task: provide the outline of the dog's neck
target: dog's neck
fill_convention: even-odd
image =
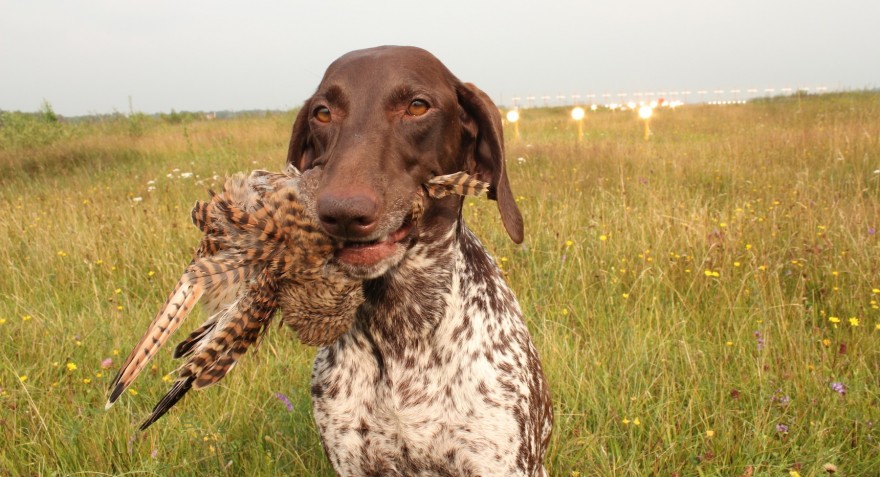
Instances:
[[[425,347],[433,332],[448,313],[454,286],[458,283],[482,283],[494,280],[498,273],[497,269],[478,240],[462,221],[458,221],[454,226],[444,231],[433,232],[427,231],[407,254],[406,258],[396,267],[381,277],[364,282],[365,303],[358,309],[357,326],[372,340],[377,352],[388,357],[401,357],[409,349]],[[456,274],[459,278],[468,274],[469,280],[455,280]],[[491,300],[498,298],[481,297]]]

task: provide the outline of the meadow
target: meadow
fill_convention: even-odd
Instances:
[[[508,241],[493,202],[466,199],[463,215],[503,269],[524,310],[552,389],[556,420],[546,465],[551,476],[821,476],[836,468],[836,475],[880,476],[880,184],[880,93],[859,92],[769,99],[733,106],[698,105],[658,110],[650,125],[654,135],[645,142],[641,123],[632,112],[588,112],[581,144],[566,108],[522,110],[518,140],[506,124],[508,172],[527,226],[523,245]],[[143,116],[77,123],[5,115],[0,131],[0,433],[0,476],[101,475],[210,476],[334,475],[322,451],[310,413],[309,376],[314,349],[299,344],[290,330],[273,328],[257,353],[249,353],[220,385],[191,394],[145,433],[136,429],[168,387],[175,364],[167,349],[113,408],[104,412],[107,385],[187,264],[200,234],[189,222],[190,206],[234,171],[282,168],[293,114],[232,119],[164,121]],[[183,329],[193,329],[204,317],[198,308]]]

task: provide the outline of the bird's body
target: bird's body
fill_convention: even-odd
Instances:
[[[228,179],[222,192],[213,194],[210,201],[196,203],[192,212],[193,223],[204,233],[192,261],[140,341],[134,348],[111,385],[107,408],[111,406],[134,380],[200,300],[209,318],[175,348],[174,357],[187,359],[178,370],[178,378],[141,427],[145,429],[171,408],[191,388],[201,389],[221,380],[252,345],[257,344],[271,322],[276,310],[281,308],[283,322],[293,328],[303,343],[320,346],[332,343],[352,325],[357,308],[364,302],[361,281],[350,278],[330,263],[340,245],[324,233],[314,218],[309,216],[300,200],[299,188],[314,185],[320,178],[320,170],[313,169],[303,174],[292,168],[284,173],[256,171],[249,176],[238,174]],[[432,178],[414,198],[412,220],[417,221],[421,215],[426,198],[440,198],[450,194],[482,195],[489,186],[464,173]]]

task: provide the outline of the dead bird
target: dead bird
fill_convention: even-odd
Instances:
[[[350,278],[332,264],[333,253],[342,245],[324,233],[315,219],[308,214],[299,197],[301,184],[319,180],[320,170],[314,169],[302,174],[292,166],[282,174],[256,170],[249,175],[237,174],[227,180],[222,191],[206,202],[196,202],[192,212],[192,221],[204,234],[188,267],[111,384],[106,408],[112,407],[200,300],[209,318],[175,347],[173,357],[188,359],[177,371],[177,379],[140,428],[144,430],[163,415],[192,388],[201,389],[221,380],[249,348],[258,344],[271,323],[276,310],[281,308],[282,322],[292,327],[303,344],[320,346],[332,343],[352,325],[357,309],[363,302],[362,282]],[[478,196],[486,193],[490,186],[463,172],[433,178],[423,185],[413,199],[412,220],[417,221],[425,209],[425,200],[443,198],[451,194]]]

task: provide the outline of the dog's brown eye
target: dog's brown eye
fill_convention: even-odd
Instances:
[[[429,107],[428,103],[422,100],[417,99],[412,101],[409,105],[407,109],[407,114],[414,116],[420,116],[424,114],[428,111]]]
[[[316,119],[320,122],[325,123],[329,123],[331,120],[331,113],[328,107],[320,107],[315,110],[314,115],[315,119]]]

